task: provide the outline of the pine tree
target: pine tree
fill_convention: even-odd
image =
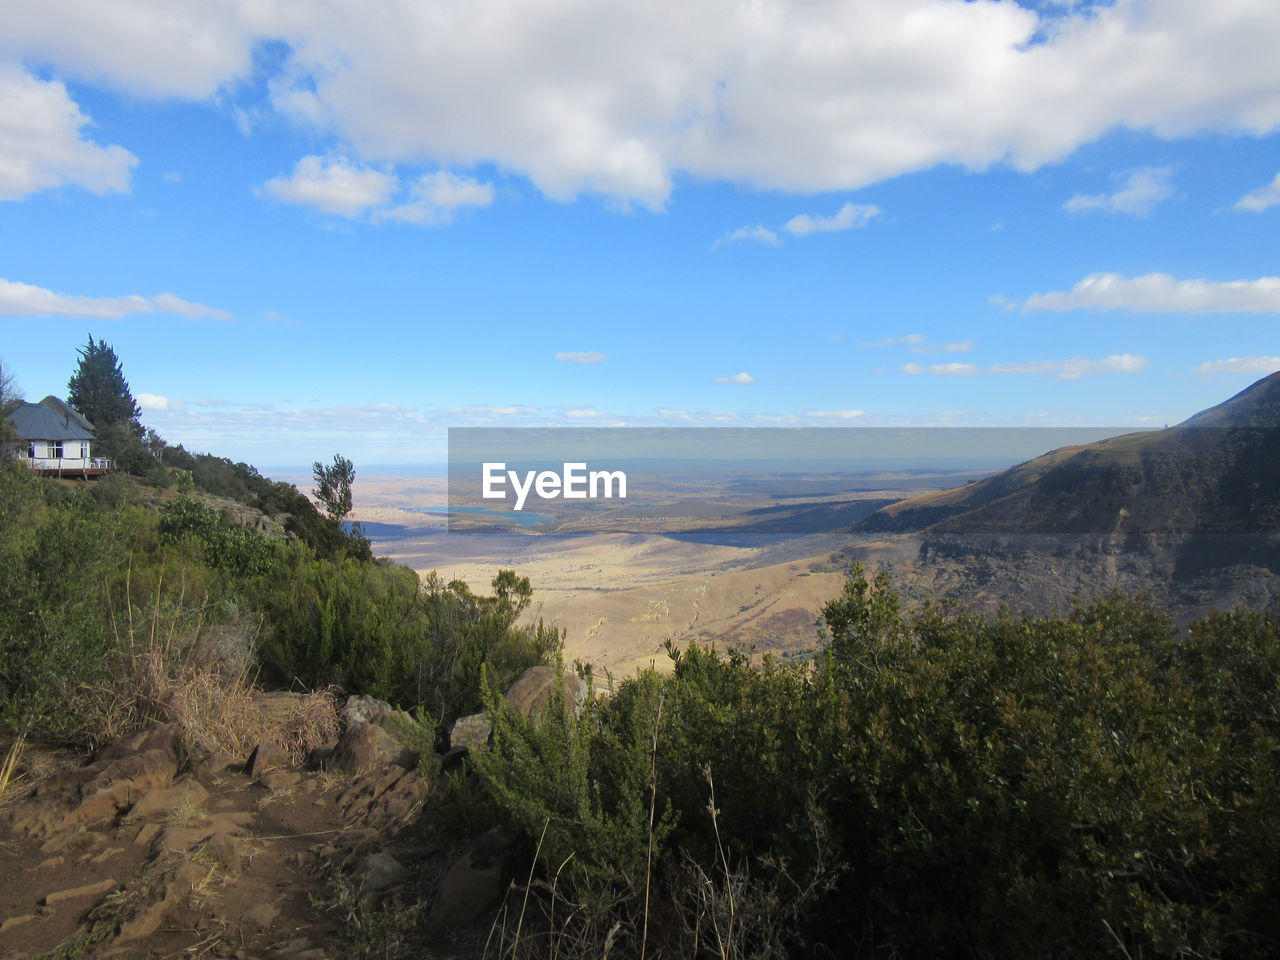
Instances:
[[[91,335],[86,345],[77,351],[80,357],[77,370],[68,383],[68,402],[97,428],[121,426],[137,439],[143,436],[143,428],[140,419],[141,411],[131,392],[120,362],[112,348],[101,338],[95,344]]]

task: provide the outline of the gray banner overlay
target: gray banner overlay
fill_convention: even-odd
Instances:
[[[1280,505],[1280,484],[1270,430],[1213,427],[1136,431],[1131,428],[1046,428],[527,428],[462,428],[449,430],[449,532],[544,534],[610,533],[792,535],[847,531],[864,533],[1009,534],[1267,533],[1275,527],[1269,504]],[[1247,498],[1253,505],[1245,512],[1232,507]],[[1269,498],[1256,496],[1260,484],[1269,486]],[[1232,483],[1250,486],[1233,493]]]

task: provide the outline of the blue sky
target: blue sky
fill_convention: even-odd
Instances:
[[[30,399],[64,390],[87,335],[115,347],[148,423],[169,440],[268,467],[306,464],[341,451],[361,465],[440,461],[447,426],[780,425],[1156,425],[1178,421],[1279,368],[1280,263],[1280,10],[1265,0],[1120,0],[1106,4],[870,0],[841,3],[494,0],[482,6],[387,0],[378,3],[19,0],[8,5],[0,61],[0,359]]]

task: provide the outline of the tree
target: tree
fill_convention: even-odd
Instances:
[[[331,521],[340,524],[353,508],[352,490],[355,474],[353,463],[339,454],[335,454],[332,465],[327,467],[317,460],[313,465],[313,476],[317,485],[313,492],[323,505],[326,513]]]
[[[9,416],[18,406],[22,401],[21,392],[8,369],[0,359],[0,444],[11,439],[14,431]]]
[[[138,440],[144,435],[140,417],[141,411],[131,392],[120,362],[112,348],[103,340],[99,339],[96,344],[90,335],[86,346],[77,350],[80,358],[76,372],[68,382],[68,402],[98,429],[114,426],[123,427],[127,433]]]

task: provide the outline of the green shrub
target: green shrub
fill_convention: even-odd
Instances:
[[[573,726],[554,721],[535,731],[495,705],[495,748],[476,762],[499,816],[535,840],[543,829],[543,870],[551,877],[565,857],[584,866],[559,873],[560,895],[580,904],[609,890],[614,920],[634,936],[643,905],[636,870],[651,798],[661,827],[655,831],[654,896],[683,922],[663,926],[676,955],[708,948],[732,956],[857,952],[903,956],[1271,956],[1280,933],[1280,636],[1269,618],[1244,614],[1210,616],[1180,641],[1166,618],[1137,602],[1115,597],[1064,617],[983,616],[937,607],[905,614],[883,576],[870,580],[855,568],[842,594],[824,609],[830,640],[815,664],[783,668],[693,644],[673,655],[672,675],[640,674]]]

